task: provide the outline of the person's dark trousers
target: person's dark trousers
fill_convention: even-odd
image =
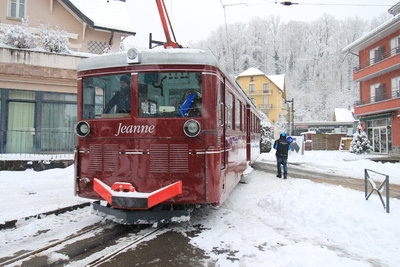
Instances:
[[[284,178],[288,177],[287,176],[287,158],[285,157],[281,157],[277,156],[277,173],[278,171],[277,177],[281,178],[280,177],[282,176],[281,165],[283,165]]]

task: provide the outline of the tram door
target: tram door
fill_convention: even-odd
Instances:
[[[7,153],[33,153],[34,138],[35,130],[34,125],[35,103],[13,102],[9,102],[8,119],[8,123],[7,140],[6,149]]]
[[[220,83],[219,102],[219,131],[222,132],[221,137],[221,148],[224,152],[220,153],[221,157],[221,169],[225,169],[226,167],[227,158],[226,139],[226,115],[225,94],[225,78],[224,81]]]

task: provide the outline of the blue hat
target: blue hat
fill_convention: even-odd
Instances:
[[[286,136],[286,133],[283,133],[280,135],[285,136]]]

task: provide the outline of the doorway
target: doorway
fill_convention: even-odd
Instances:
[[[34,146],[35,130],[34,126],[35,110],[35,103],[17,102],[9,102],[8,107],[8,121],[7,134],[6,153],[32,153]]]
[[[368,137],[370,141],[373,148],[373,152],[378,153],[384,154],[388,154],[391,149],[391,121],[388,119],[378,119],[380,120],[376,120],[368,121]]]

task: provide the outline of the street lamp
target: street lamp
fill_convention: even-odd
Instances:
[[[289,112],[289,130],[290,128],[289,134],[292,135],[294,134],[294,98],[290,99],[292,100],[285,100],[285,104],[291,103],[291,110]]]

